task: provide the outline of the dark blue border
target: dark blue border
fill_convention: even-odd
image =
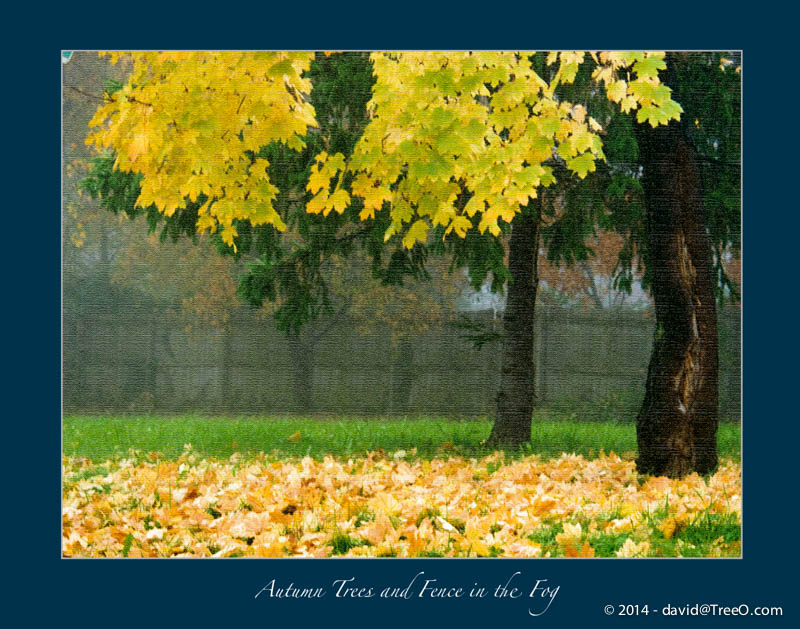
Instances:
[[[794,545],[793,436],[786,436],[797,406],[788,406],[788,374],[797,372],[793,363],[784,367],[782,353],[793,359],[796,312],[791,305],[795,283],[786,281],[788,244],[780,236],[796,238],[796,196],[784,192],[798,161],[777,145],[796,132],[796,105],[783,86],[796,81],[794,57],[780,58],[780,17],[719,4],[710,9],[665,4],[649,9],[636,5],[561,5],[549,10],[511,4],[390,6],[329,3],[324,10],[300,3],[279,10],[236,6],[221,14],[219,6],[195,4],[180,10],[162,3],[156,8],[140,4],[102,5],[92,19],[84,20],[77,5],[37,18],[55,25],[47,45],[20,45],[19,57],[5,61],[24,65],[31,92],[13,96],[22,107],[5,121],[20,137],[9,146],[30,146],[33,131],[44,131],[36,145],[36,161],[22,169],[25,202],[5,211],[31,214],[26,227],[37,234],[15,252],[19,266],[6,268],[18,277],[23,312],[35,312],[22,337],[39,339],[20,356],[26,384],[15,407],[32,429],[21,443],[20,462],[7,467],[7,521],[16,529],[5,542],[21,553],[19,568],[31,577],[16,579],[24,591],[12,603],[33,617],[52,609],[66,627],[95,621],[117,625],[212,627],[251,624],[255,626],[447,626],[482,627],[490,623],[514,626],[585,621],[594,624],[681,622],[652,615],[632,621],[603,615],[604,605],[626,603],[655,606],[707,603],[784,606],[784,618],[759,619],[759,627],[795,617],[792,581],[779,570],[792,559]],[[744,249],[744,558],[740,560],[133,560],[60,560],[60,472],[55,463],[60,453],[60,228],[53,209],[60,200],[60,165],[57,157],[60,133],[60,49],[132,48],[448,49],[653,48],[744,49]],[[328,586],[336,579],[353,577],[366,586],[404,585],[420,571],[437,582],[470,588],[475,582],[493,588],[518,572],[513,583],[529,589],[538,578],[561,590],[546,615],[532,618],[530,598],[441,601],[326,598],[302,602],[253,597],[273,577],[280,584]],[[25,492],[25,513],[17,513],[12,496]],[[739,623],[729,618],[705,618],[696,622]],[[288,19],[290,10],[302,15],[301,27]],[[581,22],[567,27],[562,10]]]

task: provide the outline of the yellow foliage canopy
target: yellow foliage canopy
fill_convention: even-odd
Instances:
[[[253,158],[261,147],[278,140],[297,150],[304,146],[302,138],[315,123],[314,110],[304,97],[311,89],[310,81],[302,76],[314,58],[312,53],[278,52],[133,52],[133,71],[126,85],[108,98],[108,102],[97,111],[89,126],[101,127],[87,138],[87,143],[117,151],[116,169],[144,174],[137,206],[148,207],[153,204],[168,216],[203,194],[207,200],[200,209],[197,226],[199,231],[222,229],[221,236],[231,246],[237,234],[232,221],[241,218],[255,224],[272,224],[281,231],[286,228],[272,203],[277,193],[266,172],[267,160]]]
[[[404,231],[403,242],[407,248],[426,240],[430,227],[441,226],[463,238],[470,229],[500,234],[499,221],[511,222],[522,207],[537,197],[539,188],[555,183],[553,168],[546,163],[556,158],[563,160],[567,168],[581,178],[595,170],[595,160],[604,159],[601,137],[602,123],[588,115],[585,105],[557,99],[554,92],[560,84],[573,82],[580,64],[589,58],[597,65],[592,77],[625,112],[639,108],[637,119],[655,125],[680,117],[681,107],[670,99],[670,89],[659,83],[658,70],[665,67],[663,52],[598,53],[564,52],[547,54],[549,81],[534,70],[533,54],[509,52],[384,52],[371,55],[377,82],[368,108],[371,119],[348,164],[341,166],[343,155],[320,155],[313,186],[309,181],[308,190],[316,195],[307,208],[311,212],[344,211],[344,207],[334,204],[323,174],[330,180],[346,168],[356,175],[351,192],[364,200],[363,220],[388,205],[392,220],[385,239]]]
[[[663,53],[646,52],[612,53],[554,52],[546,54],[547,77],[534,71],[533,53],[499,52],[378,52],[371,55],[376,81],[368,108],[370,120],[349,161],[341,153],[318,155],[306,188],[314,195],[306,210],[315,213],[344,212],[354,196],[363,198],[362,221],[389,210],[392,222],[384,238],[403,233],[403,244],[408,248],[426,240],[430,227],[439,226],[463,238],[470,229],[500,233],[499,221],[510,222],[540,189],[556,182],[550,162],[558,158],[580,178],[595,170],[595,160],[604,159],[601,137],[602,123],[588,115],[584,104],[559,100],[554,93],[559,85],[573,82],[581,63],[594,62],[593,79],[623,111],[637,110],[637,119],[655,126],[679,117],[681,110],[657,75],[664,68]],[[221,229],[224,242],[235,247],[235,219],[286,229],[272,203],[278,191],[268,178],[266,160],[254,158],[259,148],[276,140],[298,150],[304,146],[302,139],[315,124],[315,112],[305,97],[313,87],[304,74],[313,59],[313,53],[283,52],[133,52],[134,70],[127,84],[107,100],[89,124],[99,127],[86,142],[117,151],[116,168],[144,175],[138,206],[154,205],[167,216],[203,196],[197,224],[198,231]],[[341,188],[346,170],[356,175],[350,191]]]

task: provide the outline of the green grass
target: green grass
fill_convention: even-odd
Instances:
[[[667,538],[659,527],[669,515],[666,503],[663,507],[655,510],[647,519],[647,525],[650,529],[648,556],[661,557],[673,557],[679,554],[685,557],[706,557],[716,542],[721,542],[724,547],[728,547],[730,556],[739,556],[739,548],[729,546],[741,541],[741,525],[735,513],[713,513],[708,509],[695,515],[687,524],[676,529],[672,537]],[[583,527],[584,532],[580,540],[574,545],[579,549],[585,540],[593,547],[595,557],[614,557],[629,537],[634,537],[632,532],[613,532],[605,533],[601,531],[589,533],[590,519],[578,517],[570,519]],[[529,539],[541,545],[543,555],[554,557],[564,557],[564,548],[556,541],[556,536],[563,531],[563,521],[545,520],[541,525],[527,535]],[[594,520],[595,524],[603,525],[622,515],[617,511],[599,515]]]
[[[332,547],[332,555],[344,555],[353,548],[371,544],[367,541],[362,539],[349,536],[343,533],[337,533],[331,539],[330,544]]]
[[[491,431],[491,419],[451,420],[443,418],[359,419],[351,418],[251,417],[226,418],[195,416],[156,417],[112,416],[68,416],[63,419],[63,452],[66,456],[85,457],[97,462],[127,454],[132,449],[145,453],[156,452],[169,459],[177,458],[189,442],[200,456],[227,457],[237,451],[244,455],[262,452],[284,457],[305,456],[321,458],[328,454],[345,457],[381,449],[387,452],[417,448],[417,456],[426,458],[451,454],[477,457],[490,453],[482,444]],[[636,449],[635,427],[632,423],[566,421],[562,419],[534,417],[531,442],[520,454],[535,453],[547,458],[566,452],[592,457],[599,452],[633,453]],[[720,456],[740,460],[740,426],[722,423],[717,436]],[[298,432],[301,437],[295,442],[288,438]]]

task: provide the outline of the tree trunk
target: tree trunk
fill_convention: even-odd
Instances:
[[[642,473],[680,478],[694,471],[703,474],[711,473],[717,465],[718,349],[716,310],[712,271],[711,247],[705,224],[701,182],[694,148],[688,143],[680,123],[672,122],[666,126],[635,125],[643,172],[643,186],[646,195],[649,260],[656,314],[656,329],[643,403],[637,419],[638,471]]]
[[[487,443],[492,447],[518,447],[530,441],[532,415],[534,400],[534,312],[538,280],[537,266],[539,234],[538,217],[530,206],[513,221],[509,249],[509,269],[512,278],[508,285],[507,298],[503,321],[504,331],[500,387],[496,397],[497,409],[492,431]]]

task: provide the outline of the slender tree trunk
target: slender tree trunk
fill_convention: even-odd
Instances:
[[[294,358],[293,381],[293,393],[296,407],[298,411],[306,413],[315,410],[315,402],[313,392],[315,361],[315,354],[319,341],[341,322],[349,309],[351,303],[347,301],[339,307],[337,311],[322,328],[314,332],[307,330],[304,335],[306,340],[302,340],[300,332],[295,331],[288,336],[289,343]]]
[[[534,400],[534,312],[538,280],[537,266],[539,234],[538,217],[530,206],[513,221],[509,250],[509,268],[512,278],[509,283],[503,323],[504,331],[500,387],[496,398],[497,406],[496,416],[488,442],[491,447],[518,447],[530,441],[532,415]]]
[[[710,473],[717,466],[718,348],[716,310],[712,271],[711,247],[705,224],[701,181],[694,148],[688,143],[680,123],[672,122],[666,126],[635,125],[644,170],[643,183],[647,206],[649,260],[656,313],[656,333],[647,377],[645,397],[637,419],[638,471],[642,473],[680,478],[694,471],[703,474]]]

